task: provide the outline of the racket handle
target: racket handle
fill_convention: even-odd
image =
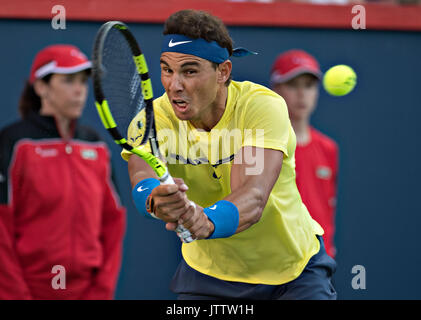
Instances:
[[[184,243],[189,243],[194,241],[194,240],[189,230],[185,228],[182,224],[179,224],[175,230],[177,233],[177,234]],[[196,206],[194,202],[190,201],[190,205],[193,206],[194,209],[196,209]]]
[[[167,174],[162,176],[163,177],[159,178],[160,182],[163,184],[175,184],[175,183],[172,177],[167,170]]]
[[[183,225],[179,224],[175,230],[180,239],[185,243],[189,243],[194,241],[194,240],[189,230],[184,227]],[[175,183],[172,177],[167,170],[167,175],[164,175],[160,180],[162,184],[175,184]],[[190,200],[190,204],[194,207],[195,210],[196,206],[195,203],[191,201]]]

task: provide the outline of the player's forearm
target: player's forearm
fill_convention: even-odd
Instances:
[[[266,203],[267,198],[261,188],[252,187],[250,188],[246,185],[238,189],[224,199],[235,204],[238,209],[239,213],[239,224],[236,233],[242,232],[247,229],[260,220],[262,213]]]
[[[135,186],[141,181],[148,178],[157,178],[155,173],[152,169],[144,160],[139,157],[135,156],[131,156],[128,161],[128,168],[129,176],[132,187],[132,188]]]
[[[282,167],[283,154],[281,151],[269,149],[263,149],[263,157],[259,160],[264,162],[260,164],[264,169],[262,173],[258,175],[251,175],[247,174],[247,168],[250,168],[250,164],[244,163],[234,164],[231,170],[231,187],[232,193],[224,199],[235,204],[239,212],[239,224],[236,233],[243,231],[259,221],[273,187],[278,177]],[[241,159],[245,159],[245,151],[256,153],[258,148],[254,147],[245,147],[240,151]],[[257,162],[252,165],[257,165]]]

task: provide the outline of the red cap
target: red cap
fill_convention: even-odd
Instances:
[[[299,75],[308,73],[314,75],[320,80],[322,76],[319,65],[316,59],[312,56],[306,52],[302,50],[295,50],[290,50],[283,53],[278,56],[273,65],[271,71],[271,78],[270,80],[272,85],[285,82]]]
[[[85,55],[76,47],[72,45],[51,45],[41,50],[36,56],[31,67],[30,78],[30,83],[33,83],[37,79],[52,73],[67,74],[74,73],[91,68],[91,63]]]

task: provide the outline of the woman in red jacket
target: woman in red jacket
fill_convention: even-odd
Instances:
[[[121,263],[121,255],[125,224],[125,210],[120,204],[111,180],[110,151],[92,129],[79,125],[77,121],[81,115],[86,101],[88,88],[87,82],[92,64],[78,48],[70,45],[52,45],[41,50],[34,59],[29,80],[22,94],[19,107],[22,120],[8,126],[0,132],[0,299],[112,299]]]

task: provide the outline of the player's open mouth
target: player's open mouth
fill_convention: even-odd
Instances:
[[[179,99],[173,99],[172,101],[174,106],[179,110],[181,111],[185,111],[187,109],[188,103],[186,101]]]

